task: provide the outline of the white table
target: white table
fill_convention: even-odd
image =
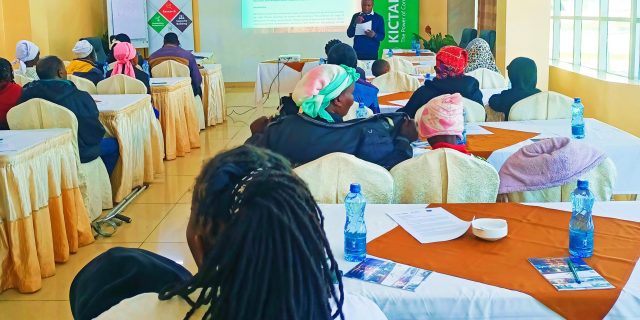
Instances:
[[[218,64],[204,64],[202,69],[200,71],[203,78],[202,86],[203,88],[203,103],[206,125],[207,126],[214,126],[217,124],[223,123],[226,119],[225,88],[222,71],[222,65]]]
[[[374,301],[390,319],[556,319],[561,317],[527,294],[433,272],[418,288],[415,292],[410,292],[352,279],[344,278],[345,292],[361,295]],[[344,205],[321,205],[325,218],[325,229],[333,252],[341,270],[345,273],[358,264],[344,261],[344,239],[343,232],[345,217]],[[626,319],[640,319],[640,265],[637,264],[626,286],[607,318]],[[368,205],[365,213],[368,232],[366,241],[370,241],[397,227],[396,223],[388,217],[386,213],[424,208],[426,205]],[[640,202],[607,202],[595,204],[594,215],[640,222]],[[541,206],[570,212],[570,204],[566,203],[540,204]]]
[[[309,62],[306,62],[301,72],[293,69],[282,63],[272,62],[263,62],[258,64],[256,81],[255,86],[255,100],[256,106],[263,106],[263,98],[265,94],[281,96],[283,94],[287,94],[292,93],[296,85],[301,78],[305,74],[310,70],[319,65],[319,61],[313,61]]]
[[[640,194],[640,166],[637,161],[640,157],[640,138],[595,119],[585,119],[586,129],[586,138],[579,141],[601,150],[613,161],[616,166],[618,174],[613,194]],[[560,120],[543,120],[482,123],[480,125],[496,128],[540,133],[542,137],[571,137],[571,131],[570,118]],[[488,160],[498,171],[509,157],[525,145],[532,144],[532,140],[527,140],[521,143],[495,151]]]
[[[488,101],[493,95],[501,93],[504,89],[481,89],[483,96],[483,102],[484,106],[488,105]],[[380,109],[381,113],[386,113],[395,112],[401,107],[389,105],[380,105]],[[413,76],[422,82],[424,82],[424,75],[411,75]],[[389,95],[389,93],[379,94],[379,96]],[[407,95],[406,99],[408,99],[412,96],[408,94]]]

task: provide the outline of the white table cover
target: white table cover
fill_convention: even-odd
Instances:
[[[357,294],[369,298],[379,306],[389,319],[557,319],[561,317],[527,294],[438,273],[433,273],[417,289],[415,293],[352,279],[344,278],[345,292]],[[344,261],[344,237],[343,232],[345,217],[344,205],[321,205],[325,218],[325,229],[333,252],[341,270],[346,273],[357,264]],[[634,271],[613,308],[607,317],[609,319],[640,319],[640,265],[636,264]],[[385,213],[421,209],[426,205],[368,205],[365,214],[367,226],[367,241],[371,241],[396,227],[396,223],[388,217]],[[607,202],[595,204],[594,215],[640,222],[640,202]],[[570,212],[570,203],[549,203],[537,205]]]
[[[502,91],[507,89],[481,89],[481,91],[483,95],[483,102],[485,106],[488,105],[489,100],[493,95],[501,93]],[[380,105],[380,112],[382,113],[386,113],[395,112],[400,108],[396,106],[386,105]],[[420,80],[424,81],[424,76],[420,75],[413,75]],[[389,93],[385,93],[385,94],[378,95],[380,96],[389,95]]]
[[[264,95],[270,93],[271,97],[276,96],[287,95],[293,92],[298,81],[310,70],[319,65],[319,61],[314,61],[310,62],[306,62],[301,73],[289,67],[282,63],[270,62],[263,62],[258,64],[257,75],[255,86],[255,101],[257,107],[263,105],[263,99]]]
[[[203,102],[206,124],[208,126],[214,126],[218,124],[223,123],[226,119],[225,88],[222,71],[222,66],[219,64],[204,64],[202,69],[200,70],[203,77]]]

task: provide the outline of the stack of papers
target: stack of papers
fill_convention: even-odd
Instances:
[[[370,21],[368,22],[363,23],[359,24],[356,24],[355,33],[356,36],[360,36],[365,35],[365,31],[370,30],[372,30],[372,22]]]
[[[425,208],[425,209],[411,212],[393,213],[387,213],[390,217],[417,240],[422,244],[440,242],[452,240],[458,238],[466,233],[472,222],[463,221],[442,208]]]

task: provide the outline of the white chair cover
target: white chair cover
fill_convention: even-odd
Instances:
[[[198,120],[198,123],[200,130],[204,130],[206,127],[204,109],[204,105],[201,97],[199,96],[194,96],[195,105],[195,109]]]
[[[606,159],[604,162],[578,179],[562,186],[535,191],[520,192],[507,194],[508,202],[529,203],[560,202],[567,202],[571,201],[570,196],[577,186],[577,180],[589,180],[589,190],[594,194],[597,201],[611,201],[613,194],[613,190],[617,176],[617,171],[615,165],[611,159]]]
[[[477,79],[480,85],[480,89],[500,89],[508,87],[506,79],[499,73],[485,68],[480,68],[466,74]]]
[[[14,81],[22,87],[29,83],[33,80],[21,74],[14,74]]]
[[[509,113],[509,121],[545,120],[558,119],[567,119],[571,118],[571,106],[574,100],[569,97],[563,95],[559,93],[550,91],[551,92],[542,92],[529,97],[514,104]]]
[[[168,60],[161,63],[154,67],[151,72],[154,78],[160,78],[185,77],[190,77],[190,72],[189,67],[176,61]]]
[[[395,56],[390,58],[386,57],[384,59],[388,61],[390,65],[390,70],[392,71],[396,71],[403,72],[407,74],[414,74],[416,73],[416,69],[413,64],[413,63],[407,60],[400,57]]]
[[[376,204],[387,204],[392,203],[393,195],[393,179],[387,170],[375,164],[359,159],[352,155],[341,153],[333,153],[294,169],[295,173],[303,179],[309,186],[311,192],[317,202],[327,204],[331,204],[344,203],[344,199],[349,192],[350,183],[359,183],[362,187],[362,192],[369,203]]]
[[[147,94],[147,89],[144,83],[140,80],[121,74],[117,74],[119,75],[112,76],[98,83],[97,90],[99,95],[100,94],[108,95],[113,94]]]
[[[484,107],[478,103],[472,100],[463,97],[464,108],[466,116],[465,121],[473,123],[476,122],[485,122],[486,118],[486,111]]]
[[[73,75],[68,75],[66,79],[74,83],[79,90],[87,92],[90,94],[97,94],[97,89],[94,83],[91,81],[87,79]]]
[[[8,113],[7,118],[10,128],[16,130],[59,128],[67,128],[71,129],[74,135],[74,147],[79,170],[79,174],[80,188],[87,211],[91,220],[94,220],[100,216],[103,209],[109,209],[113,207],[112,198],[112,190],[110,180],[105,165],[100,157],[91,162],[82,164],[81,165],[78,150],[77,137],[78,126],[76,117],[72,112],[63,107],[42,99],[32,99],[13,108]]]
[[[406,73],[397,71],[391,71],[387,73],[374,79],[371,83],[379,89],[381,94],[382,93],[411,92],[415,91],[420,87],[420,83],[418,79]]]
[[[499,176],[495,169],[487,162],[451,149],[439,149],[434,151],[430,151],[418,157],[403,162],[395,166],[391,171],[394,181],[395,194],[394,199],[396,203],[405,204],[446,203],[491,203],[496,202],[499,185]]]
[[[356,113],[357,110],[359,106],[359,104],[358,102],[354,102],[354,103],[351,107],[347,115],[343,117],[343,121],[349,121],[357,118]],[[370,117],[374,115],[373,111],[369,108],[366,108],[368,117]]]
[[[63,63],[65,67],[65,68],[69,65],[70,65],[71,62],[69,61],[65,61],[67,60],[63,61]]]

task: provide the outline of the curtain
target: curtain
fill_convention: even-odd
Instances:
[[[478,30],[496,30],[497,0],[479,0],[478,5],[479,3],[478,14]]]

